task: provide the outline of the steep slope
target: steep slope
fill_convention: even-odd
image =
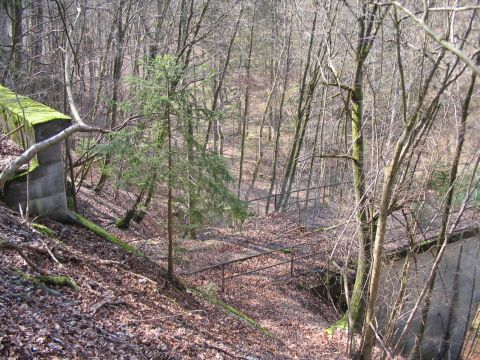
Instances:
[[[191,358],[206,359],[221,358],[278,359],[295,357],[280,341],[263,334],[243,321],[229,315],[190,291],[168,290],[163,289],[162,267],[149,260],[133,255],[84,228],[47,221],[43,223],[54,232],[54,237],[48,237],[29,227],[25,221],[6,208],[0,206],[0,237],[12,245],[22,248],[25,256],[42,272],[70,276],[78,285],[78,290],[32,282],[27,273],[34,274],[33,270],[15,250],[3,248],[0,254],[0,357],[23,358],[71,358],[180,359]],[[53,252],[53,257],[45,251],[47,247]]]
[[[316,274],[319,269],[324,268],[331,250],[331,239],[328,234],[303,227],[287,216],[275,214],[267,217],[252,218],[240,227],[209,227],[198,231],[198,240],[183,239],[181,229],[175,241],[176,272],[188,284],[203,292],[209,299],[228,312],[241,312],[241,316],[250,318],[253,325],[268,332],[283,343],[277,348],[274,358],[281,358],[286,348],[289,358],[310,359],[337,359],[346,358],[346,332],[340,331],[332,336],[325,333],[326,328],[341,316],[329,302],[324,302],[308,289],[320,280]],[[121,205],[131,202],[123,191],[117,192],[115,202],[113,193],[106,192],[103,196],[96,196],[87,188],[82,188],[79,200],[81,211],[126,242],[139,248],[158,263],[166,266],[167,247],[163,215],[165,211],[160,201],[152,202],[152,207],[142,224],[133,223],[129,230],[119,230],[113,223],[123,214]],[[226,278],[242,272],[251,272],[225,281],[225,292],[221,292],[221,268],[219,267],[193,274],[196,270],[234,259],[247,257],[281,247],[293,246],[298,246],[295,250],[294,275],[290,275],[290,261],[292,253],[288,249],[225,266],[224,271]],[[273,267],[260,271],[254,271],[265,266]],[[275,264],[284,262],[279,267]]]

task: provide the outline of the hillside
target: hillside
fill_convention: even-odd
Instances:
[[[344,346],[342,332],[332,336],[323,333],[328,321],[335,316],[331,308],[301,290],[284,276],[287,271],[282,267],[252,278],[239,278],[229,283],[225,294],[212,295],[211,286],[215,273],[192,278],[185,277],[185,289],[165,289],[161,259],[157,262],[131,254],[85,228],[43,220],[43,224],[53,231],[54,236],[47,236],[28,226],[26,221],[5,207],[0,207],[0,236],[9,243],[10,249],[3,248],[0,257],[0,356],[14,358],[86,358],[219,359],[240,358],[244,359],[343,358]],[[63,286],[35,284],[29,276],[36,273],[14,249],[13,244],[21,248],[24,254],[41,272],[69,276],[79,286],[76,290]],[[247,228],[242,236],[237,236],[238,244],[227,244],[223,251],[216,247],[217,256],[233,255],[260,234]],[[191,264],[201,265],[198,259],[207,260],[199,249],[187,253],[178,271],[186,270]],[[123,239],[137,245],[131,234],[147,231],[144,226],[123,234]],[[297,237],[303,231],[288,224],[291,239]],[[217,230],[217,237],[228,238],[224,230]],[[195,247],[199,248],[213,241],[198,241]],[[276,231],[273,225],[261,234],[264,239],[269,231]],[[101,213],[100,209],[89,208],[87,213]],[[107,198],[101,198],[104,205],[113,205]],[[218,305],[224,302],[236,308]],[[47,245],[54,257],[45,251]],[[149,255],[154,252],[146,248],[145,252]],[[217,261],[210,257],[208,262]]]
[[[2,1],[0,8],[0,359],[17,359],[363,359],[480,359],[480,57],[480,1],[254,0],[56,0]]]

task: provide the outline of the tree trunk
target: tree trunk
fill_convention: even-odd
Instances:
[[[23,9],[22,0],[11,0],[3,5],[8,8],[10,14],[11,24],[11,34],[12,32],[11,42],[10,57],[8,61],[5,65],[5,69],[2,78],[2,83],[5,83],[6,79],[8,79],[8,72],[9,66],[12,70],[11,77],[13,81],[17,80],[22,69],[22,50],[23,30],[23,26],[22,22],[23,18]]]
[[[312,76],[307,87],[307,78],[310,68],[310,63],[312,55],[314,39],[318,13],[316,8],[315,11],[312,23],[311,33],[306,62],[300,84],[299,99],[297,109],[297,122],[293,142],[291,146],[284,176],[282,182],[280,199],[277,205],[277,210],[281,209],[284,210],[290,197],[290,193],[293,183],[297,166],[298,156],[303,143],[303,140],[309,118],[311,99],[315,90],[318,79],[319,65],[316,65],[315,75]]]
[[[132,220],[136,214],[137,210],[138,212],[138,207],[144,195],[146,190],[146,186],[143,186],[140,192],[137,196],[135,201],[133,205],[125,214],[123,218],[119,219],[116,223],[117,227],[120,229],[128,229],[130,226]]]
[[[148,189],[147,196],[143,204],[140,208],[139,210],[137,207],[135,214],[133,218],[133,221],[137,223],[141,223],[148,212],[149,207],[152,200],[155,194],[157,183],[157,174],[155,170],[152,177],[149,181],[148,185]]]
[[[110,112],[111,116],[108,126],[110,130],[116,126],[118,114],[118,100],[123,61],[123,48],[126,29],[126,24],[123,24],[123,14],[124,0],[120,0],[116,17],[117,26],[116,33],[117,34],[112,79],[113,77],[113,84],[111,102],[111,108]],[[107,179],[107,172],[103,170],[102,171],[100,178],[94,190],[97,194],[102,191]],[[111,154],[106,154],[103,164],[103,169],[109,166],[111,161]],[[128,11],[127,13],[127,19],[128,17]]]
[[[168,141],[168,162],[167,199],[167,224],[168,242],[167,269],[166,280],[168,284],[173,284],[174,280],[174,253],[173,230],[173,170],[172,147],[172,138],[171,119],[170,102],[166,106],[167,137]]]
[[[276,181],[277,173],[277,169],[279,150],[282,121],[283,119],[283,109],[287,90],[289,73],[290,73],[290,53],[291,45],[292,27],[290,27],[287,43],[287,52],[285,68],[285,72],[283,80],[282,93],[280,98],[280,102],[278,112],[278,119],[276,119],[275,137],[275,141],[273,157],[272,170],[272,174],[270,182],[269,193],[269,197],[267,198],[266,209],[265,213],[268,215],[270,205],[271,201],[271,197],[273,193]],[[276,196],[275,198],[274,209],[277,210],[278,206]]]
[[[240,197],[240,193],[243,174],[243,170],[245,149],[246,132],[248,115],[249,113],[250,89],[250,76],[251,60],[253,48],[254,30],[255,26],[256,4],[256,0],[253,6],[253,11],[250,28],[249,43],[248,54],[246,66],[246,87],[244,97],[244,110],[242,119],[242,135],[241,139],[240,160],[238,182],[237,192],[237,196]]]
[[[371,11],[365,3],[362,5],[362,13],[358,21],[358,26],[355,75],[351,93],[349,95],[351,103],[351,116],[352,156],[353,188],[354,186],[356,216],[358,224],[358,249],[356,275],[354,286],[351,297],[348,317],[353,323],[348,325],[355,330],[360,327],[363,319],[364,291],[367,277],[370,267],[371,248],[373,219],[369,219],[368,198],[365,190],[366,184],[364,171],[364,147],[363,132],[364,120],[363,116],[364,84],[364,65],[372,45],[374,36],[372,36],[373,30],[374,17],[378,8],[376,4]]]

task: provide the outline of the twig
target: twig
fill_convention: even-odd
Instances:
[[[126,269],[119,265],[114,263],[108,264],[118,269],[127,273],[145,280],[149,282],[154,285],[158,285],[158,282],[151,279],[146,276],[131,271]]]
[[[23,251],[24,249],[20,246],[10,242],[8,242],[0,238],[0,249],[6,249],[16,251],[29,266],[35,271],[40,274],[45,275],[48,273],[44,270],[40,268],[35,264],[25,255]]]
[[[43,240],[44,239],[39,238],[40,242],[41,241],[45,248],[47,252],[55,263],[59,265],[59,267],[63,267],[63,265],[54,255],[50,250],[48,246]]]
[[[204,310],[198,309],[200,310],[195,310],[189,311],[182,313],[166,316],[153,318],[147,319],[132,320],[127,324],[132,325],[151,321],[160,321],[165,320],[171,318],[182,316],[197,312],[203,312],[206,316],[208,319],[208,313]]]
[[[424,30],[426,34],[432,38],[436,42],[448,51],[452,53],[465,63],[474,73],[480,76],[480,68],[464,53],[449,42],[443,39],[436,33],[425,24],[424,21],[415,16],[412,12],[396,1],[393,1],[391,4],[402,11],[408,16]]]
[[[24,124],[21,125],[11,131],[0,138],[0,142],[2,142],[6,139],[11,135],[17,131],[23,128],[24,126]]]
[[[102,302],[96,306],[95,306],[93,311],[91,312],[90,316],[95,316],[103,307],[112,306],[116,306],[123,305],[128,306],[128,304],[123,299],[119,299],[121,300],[111,301],[107,300],[107,301]]]
[[[376,330],[373,324],[370,324],[371,327],[377,340],[384,352],[388,360],[394,359],[393,358],[391,352],[386,346]]]
[[[233,358],[238,359],[249,359],[247,358],[242,356],[238,356],[232,353],[217,346],[213,345],[206,344],[202,344],[200,345],[194,345],[194,346],[206,348],[215,350],[219,352],[221,352]]]
[[[428,11],[447,11],[451,12],[462,11],[471,11],[480,10],[480,6],[470,5],[472,6],[454,7],[444,7],[432,8],[428,8]]]

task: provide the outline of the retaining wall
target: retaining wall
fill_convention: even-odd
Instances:
[[[62,154],[62,143],[58,143],[42,151],[37,154],[38,165],[28,173],[18,175],[7,183],[4,189],[4,200],[7,205],[17,210],[21,208],[24,213],[27,208],[27,199],[28,201],[29,212],[39,215],[45,215],[60,221],[66,221],[70,220],[67,204],[65,184],[64,168]],[[33,126],[36,143],[45,140],[60,132],[70,125],[70,120],[60,119],[58,120],[53,120]]]
[[[427,319],[425,333],[421,347],[421,359],[439,358],[452,359],[459,359],[464,337],[469,328],[471,321],[480,302],[480,236],[475,236],[462,239],[448,245],[440,264],[434,285],[431,304]],[[415,302],[424,286],[434,260],[433,254],[428,251],[416,256],[416,261],[411,264],[408,274],[406,297],[396,329],[396,337],[403,329],[406,321]],[[385,264],[381,286],[383,293],[381,298],[378,319],[380,324],[385,324],[388,312],[394,302],[400,286],[400,280],[405,259],[390,262]],[[416,334],[420,320],[420,311],[418,313],[403,345],[403,353],[408,354],[415,344]],[[442,339],[447,339],[443,351],[441,351]]]

